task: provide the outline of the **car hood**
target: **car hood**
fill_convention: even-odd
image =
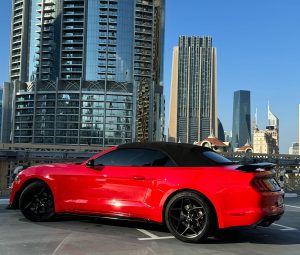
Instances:
[[[40,172],[48,171],[49,172],[62,171],[64,168],[64,170],[73,169],[79,167],[81,163],[50,163],[46,164],[41,164],[28,167],[22,170],[24,171],[21,172],[29,172],[36,173],[37,171]]]
[[[77,166],[83,163],[49,163],[47,164],[41,164],[32,166],[29,168],[37,168],[41,167],[45,168],[43,167],[52,168],[60,168],[73,166]]]

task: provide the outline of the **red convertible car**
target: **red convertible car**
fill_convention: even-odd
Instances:
[[[213,230],[234,227],[254,226],[258,225],[268,226],[280,218],[284,211],[283,199],[284,193],[275,178],[272,169],[273,165],[269,163],[239,165],[227,159],[208,148],[188,144],[164,143],[136,143],[120,145],[98,154],[81,164],[49,164],[32,166],[22,171],[17,175],[13,184],[9,208],[19,208],[27,219],[34,221],[46,221],[52,219],[55,214],[69,213],[146,220],[165,224],[175,237],[186,242],[199,242],[211,234]]]

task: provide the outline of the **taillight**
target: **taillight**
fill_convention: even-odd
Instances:
[[[281,189],[280,185],[278,183],[275,178],[271,177],[256,177],[258,178],[254,178],[251,183],[258,191],[263,192],[273,192],[280,191]]]

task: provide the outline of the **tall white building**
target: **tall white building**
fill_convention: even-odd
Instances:
[[[277,147],[279,152],[279,119],[271,112],[270,107],[268,102],[268,126],[266,128],[272,136],[273,139],[275,139]]]
[[[289,154],[294,155],[299,155],[299,143],[295,142],[293,142],[291,146],[290,148],[289,146]]]

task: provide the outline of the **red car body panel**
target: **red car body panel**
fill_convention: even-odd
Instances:
[[[82,164],[48,164],[29,167],[18,175],[17,179],[13,184],[10,205],[18,197],[17,193],[25,183],[34,179],[39,179],[48,184],[52,191],[54,199],[56,213],[75,213],[108,216],[118,216],[145,219],[161,223],[163,222],[163,212],[166,202],[171,195],[182,190],[194,190],[204,195],[214,207],[216,212],[219,228],[255,225],[265,217],[280,215],[284,213],[284,207],[277,202],[284,196],[283,191],[273,192],[259,192],[251,183],[254,177],[262,177],[272,175],[269,171],[257,173],[250,173],[236,170],[236,166],[196,167],[131,167],[109,166],[90,168],[85,165],[87,161]],[[116,147],[94,156],[95,159],[100,155],[116,149]]]

